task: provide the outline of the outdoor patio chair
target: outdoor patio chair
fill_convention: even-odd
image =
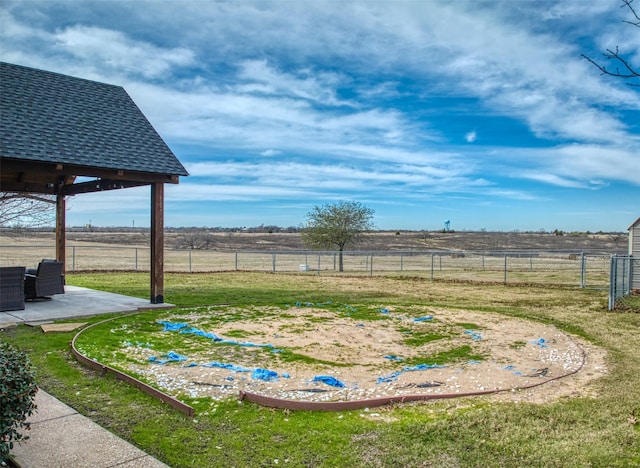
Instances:
[[[43,298],[57,294],[64,294],[64,286],[63,263],[53,260],[45,259],[39,263],[37,270],[28,269],[25,275],[24,286],[25,299]]]
[[[17,267],[0,267],[0,311],[22,310],[25,309],[24,296],[24,285],[25,267],[15,266]]]

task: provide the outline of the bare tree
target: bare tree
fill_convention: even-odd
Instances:
[[[209,249],[214,246],[214,238],[207,232],[200,229],[190,229],[178,235],[175,241],[176,248],[194,250]]]
[[[612,61],[613,66],[607,66],[597,62],[593,59],[581,53],[581,55],[600,70],[602,74],[629,80],[627,83],[629,86],[640,87],[640,69],[633,65],[628,57],[620,51],[618,45],[613,49],[608,49],[602,54],[607,61]],[[640,28],[640,17],[634,8],[633,4],[634,0],[622,0],[622,8],[628,8],[634,19],[623,22],[635,27]]]
[[[29,194],[6,192],[0,192],[0,227],[39,227],[53,224],[55,219],[55,197],[45,195]]]
[[[343,272],[343,253],[345,246],[354,244],[360,241],[364,232],[373,229],[372,219],[374,211],[358,202],[348,202],[342,201],[337,203],[314,207],[312,211],[307,214],[307,224],[302,230],[302,237],[305,244],[314,248],[329,248],[336,247],[339,251],[339,271]]]

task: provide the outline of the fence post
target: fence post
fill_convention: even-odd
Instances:
[[[623,261],[623,268],[622,272],[623,278],[623,284],[622,295],[625,296],[629,290],[630,288],[630,279],[631,279],[629,274],[630,270],[630,261]]]
[[[617,264],[615,255],[610,256],[610,280],[609,291],[608,310],[610,311],[614,310],[615,306],[616,285],[617,281],[616,276]]]
[[[135,258],[135,271],[139,270],[138,269],[138,247],[135,247],[135,252],[134,256]]]
[[[73,246],[72,249],[72,271],[75,272],[76,260],[76,255],[75,246]]]
[[[485,271],[485,255],[483,252],[482,257],[482,270]]]
[[[507,256],[505,253],[504,260],[504,279],[503,281],[505,285],[507,282]]]
[[[238,251],[235,251],[235,271],[238,271]]]
[[[581,252],[581,261],[580,282],[580,286],[581,288],[585,288],[586,286],[585,282],[586,278],[586,259],[584,253],[585,252]]]
[[[189,271],[191,274],[192,270],[192,249],[190,249],[189,252]]]
[[[272,272],[275,273],[276,271],[276,252],[272,253]]]
[[[435,279],[434,278],[434,255],[435,255],[432,251],[431,258],[431,280]]]
[[[401,253],[400,258],[400,270],[402,273],[403,269],[403,256]]]
[[[321,261],[321,255],[319,252],[318,257],[318,269],[317,267],[318,276],[320,275]]]
[[[370,276],[374,275],[373,274],[373,258],[374,256],[372,252],[370,262]]]

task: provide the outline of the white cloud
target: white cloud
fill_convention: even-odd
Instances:
[[[465,134],[465,139],[468,143],[472,143],[476,141],[477,139],[477,135],[476,131],[472,131]]]
[[[149,78],[163,77],[174,67],[188,66],[194,63],[194,53],[186,48],[176,48],[166,49],[155,46],[147,42],[133,40],[122,32],[100,28],[83,26],[79,25],[58,30],[53,34],[53,38],[62,50],[78,59],[92,63],[97,69],[117,70],[122,73]]]
[[[308,100],[332,106],[338,106],[345,105],[354,106],[354,104],[337,98],[335,90],[341,83],[343,77],[336,73],[325,72],[321,70],[304,69],[296,70],[295,74],[281,72],[269,64],[267,60],[248,60],[240,63],[240,70],[237,77],[240,84],[233,86],[234,90],[242,94],[251,93],[269,95],[277,95]]]

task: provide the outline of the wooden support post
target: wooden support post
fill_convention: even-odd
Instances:
[[[66,269],[66,207],[65,196],[59,192],[56,197],[56,260],[63,263],[63,275]]]
[[[150,279],[151,285],[151,303],[155,304],[159,304],[164,302],[163,292],[164,288],[164,189],[164,183],[155,183],[151,185],[151,270],[151,275]]]

